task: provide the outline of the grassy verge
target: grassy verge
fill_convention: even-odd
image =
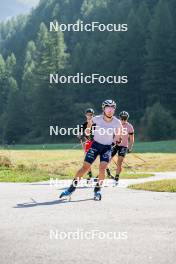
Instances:
[[[52,162],[44,163],[44,164],[39,162],[39,160],[38,159],[38,163],[33,163],[33,159],[27,162],[26,162],[25,158],[23,161],[22,157],[18,160],[14,160],[11,155],[11,160],[9,157],[0,155],[0,182],[30,182],[47,181],[51,179],[49,178],[60,179],[72,179],[75,174],[76,170],[76,167],[80,164],[74,163],[76,162],[70,163],[65,161],[67,160],[60,160],[60,164],[53,164]],[[133,179],[146,177],[153,176],[152,174],[134,173],[123,173],[121,178],[128,179]],[[98,165],[95,172],[95,169],[94,171],[94,175],[95,177],[98,173]],[[46,156],[43,157],[44,161],[45,160]],[[28,154],[29,156],[29,152],[28,150]],[[28,159],[30,158],[28,155]],[[40,155],[39,156],[41,159]]]
[[[34,182],[45,181],[49,180],[49,176],[46,172],[36,171],[29,170],[23,171],[16,169],[13,170],[9,169],[2,169],[1,167],[0,174],[0,182]]]
[[[24,169],[18,168],[0,168],[0,182],[33,182],[48,181],[51,179],[50,178],[63,180],[64,179],[72,179],[73,177],[73,175],[68,175],[70,174],[65,175],[64,173],[62,174],[47,173],[46,171],[42,171],[37,169],[32,169],[22,168]],[[124,179],[133,179],[142,178],[146,177],[153,176],[152,174],[122,174],[121,178]]]
[[[140,153],[176,153],[176,140],[167,140],[169,141],[165,141],[147,142],[136,142],[134,146],[134,151]]]
[[[134,146],[134,151],[138,153],[176,153],[176,140],[170,140],[166,141],[146,142],[136,142]],[[65,144],[47,144],[25,145],[8,145],[0,147],[0,149],[13,150],[53,150],[80,149],[82,148],[78,141],[75,141],[75,143]]]
[[[72,179],[77,171],[81,166],[83,162],[84,158],[84,152],[79,149],[56,149],[48,150],[49,149],[36,150],[38,149],[30,150],[25,149],[21,150],[19,149],[17,150],[4,149],[0,151],[0,182],[31,182],[49,180],[51,176],[60,179]],[[176,165],[175,161],[176,157],[176,154],[172,153],[141,153],[135,154],[131,153],[126,156],[124,165],[123,166],[123,172],[121,176],[122,179],[135,179],[149,177],[154,175],[150,172],[176,171]],[[93,175],[96,176],[98,175],[99,160],[98,158],[92,167]],[[115,161],[111,162],[110,167],[113,176],[115,175],[117,158],[113,157]],[[163,142],[160,147],[167,146],[168,142]],[[173,146],[176,141],[173,141]]]
[[[82,164],[84,158],[84,154],[82,150],[74,150],[71,149],[67,150],[9,150],[2,150],[0,154],[7,157],[15,164],[19,164],[21,163],[30,167],[34,165],[43,170],[55,170],[59,173],[63,172],[66,176],[69,172],[69,174],[74,175],[77,170],[79,169]],[[132,153],[127,155],[125,159],[124,170],[126,172],[134,173],[135,172],[146,172],[148,173],[153,172],[176,171],[176,164],[175,162],[176,158],[176,154],[172,153],[138,153],[137,156]],[[93,166],[93,170],[96,176],[98,170],[99,158],[97,160]],[[114,173],[115,169],[115,163],[111,162],[110,166]],[[142,162],[141,158],[144,160]]]
[[[127,187],[129,188],[139,190],[153,191],[158,192],[176,192],[176,179],[169,179],[167,180],[154,181],[138,184],[134,184]]]

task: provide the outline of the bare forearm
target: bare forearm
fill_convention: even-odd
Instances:
[[[134,134],[132,135],[130,135],[129,140],[129,149],[132,149],[134,144]]]

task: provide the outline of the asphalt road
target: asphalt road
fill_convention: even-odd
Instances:
[[[175,263],[176,259],[176,194],[172,193],[162,193],[139,191],[132,190],[122,187],[127,184],[122,180],[117,188],[109,187],[103,189],[103,199],[99,202],[93,200],[93,190],[90,188],[82,188],[77,190],[73,195],[71,202],[65,201],[59,201],[58,196],[59,191],[57,187],[52,187],[47,183],[20,184],[6,183],[0,183],[0,264],[36,264],[63,263],[67,264],[74,263],[87,263],[132,264],[144,264],[157,263],[164,264]]]

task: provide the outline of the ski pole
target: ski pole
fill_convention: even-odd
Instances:
[[[146,161],[137,155],[138,154],[132,153],[135,157],[141,160],[146,163]]]
[[[136,174],[136,171],[135,170],[130,167],[132,166],[128,166],[130,165],[126,162],[124,160],[123,162],[127,167],[127,168],[131,170]],[[112,158],[112,160],[116,166],[118,166],[117,162]]]
[[[81,140],[83,139],[80,139],[80,143],[84,152],[85,149],[84,146],[85,143]]]
[[[75,145],[75,146],[72,147],[73,149],[78,147],[83,144],[85,144],[83,141],[81,145],[81,141],[80,143]]]

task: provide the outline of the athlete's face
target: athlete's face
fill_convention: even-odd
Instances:
[[[121,118],[121,123],[123,124],[127,123],[127,118]]]
[[[87,121],[91,120],[93,118],[93,114],[91,113],[87,113],[86,116]]]
[[[104,111],[107,117],[111,118],[114,114],[115,112],[115,108],[110,106],[106,106],[108,107],[105,107]]]

